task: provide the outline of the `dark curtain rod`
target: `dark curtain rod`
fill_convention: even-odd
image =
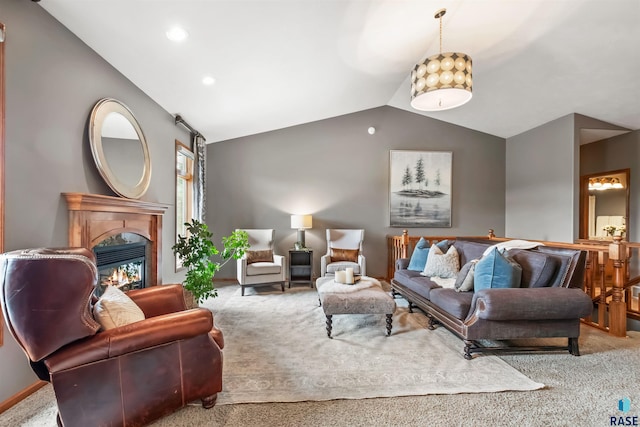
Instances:
[[[175,117],[175,125],[180,124],[184,126],[186,128],[193,134],[200,137],[205,141],[206,141],[206,139],[203,135],[184,120],[181,115],[177,114]]]

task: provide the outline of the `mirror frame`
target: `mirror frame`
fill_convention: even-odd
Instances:
[[[630,169],[624,169],[600,172],[581,176],[580,191],[580,205],[579,240],[589,240],[588,200],[589,194],[588,185],[589,179],[609,175],[621,174],[626,175],[626,186],[625,193],[626,199],[625,216],[624,214],[626,229],[625,235],[628,236],[622,240],[627,240],[629,235],[629,224],[630,202]]]
[[[4,183],[5,173],[5,99],[4,44],[6,37],[5,25],[0,22],[0,253],[4,253],[5,199],[5,185]],[[2,310],[0,310],[0,348],[3,344],[3,339],[4,323]]]
[[[89,128],[89,138],[92,154],[97,167],[100,174],[107,184],[114,192],[123,197],[134,199],[142,197],[147,190],[150,184],[151,172],[151,162],[148,144],[140,125],[131,111],[124,103],[112,98],[103,98],[96,103],[91,113]],[[142,147],[144,159],[144,167],[142,177],[136,185],[132,186],[125,183],[117,177],[109,165],[104,152],[102,138],[102,129],[105,118],[111,113],[118,113],[125,117],[133,127],[137,134]]]

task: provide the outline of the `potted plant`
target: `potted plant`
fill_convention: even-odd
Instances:
[[[241,230],[237,230],[222,239],[224,248],[221,253],[212,242],[212,234],[205,223],[192,219],[191,223],[184,224],[187,228],[187,236],[179,235],[177,243],[172,246],[173,253],[182,260],[182,265],[188,270],[184,282],[184,288],[192,294],[197,304],[208,298],[217,296],[217,291],[212,284],[214,276],[230,259],[239,259],[249,247],[247,233]],[[211,258],[218,255],[224,262],[214,262]]]

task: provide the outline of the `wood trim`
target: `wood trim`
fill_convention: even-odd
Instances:
[[[0,23],[0,110],[0,253],[4,252],[4,239],[5,197],[5,172],[4,168],[5,160],[5,77],[4,70],[5,66],[4,61],[4,44],[6,32],[4,24]],[[4,323],[2,311],[0,309],[0,348],[3,344],[3,339]]]
[[[151,247],[150,251],[151,255],[148,283],[153,286],[162,284],[162,220],[164,212],[168,209],[168,205],[110,196],[76,193],[63,193],[69,212],[69,221],[68,240],[70,246],[91,249],[102,240],[109,236],[124,232],[132,232],[143,236],[149,240]]]
[[[24,389],[12,396],[8,399],[0,403],[0,414],[9,409],[35,392],[43,387],[49,383],[45,381],[39,381]]]

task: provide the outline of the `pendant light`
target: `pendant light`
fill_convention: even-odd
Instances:
[[[439,9],[433,17],[439,19],[440,29],[440,53],[429,57],[415,66],[411,74],[411,106],[417,110],[426,111],[441,111],[451,109],[467,103],[472,97],[472,60],[467,54],[456,52],[450,52],[442,53],[442,17],[446,14],[446,9]]]

